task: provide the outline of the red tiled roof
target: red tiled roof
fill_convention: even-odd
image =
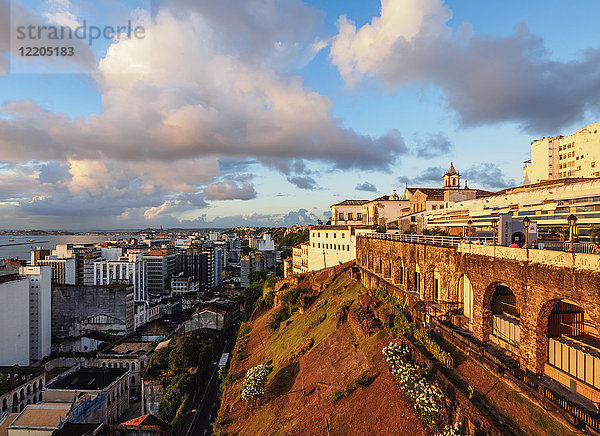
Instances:
[[[333,206],[352,205],[361,205],[366,203],[370,201],[371,200],[345,200],[345,201],[331,205]]]
[[[118,425],[125,426],[134,426],[138,427],[145,426],[149,426],[168,427],[168,424],[161,420],[157,417],[151,414],[146,414],[120,424]]]

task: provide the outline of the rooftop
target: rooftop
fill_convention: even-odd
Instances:
[[[25,409],[21,412],[17,418],[10,426],[43,428],[56,428],[67,415],[71,409],[71,403],[65,403],[44,403],[33,405],[27,405]]]
[[[148,354],[153,350],[154,346],[154,342],[126,342],[117,345],[105,353],[102,354]]]
[[[344,201],[331,205],[334,206],[355,206],[362,205],[372,200],[344,200]]]
[[[130,420],[119,424],[119,426],[123,426],[130,427],[128,426],[141,427],[147,427],[151,426],[156,427],[169,427],[169,425],[155,416],[151,414],[146,414]]]
[[[47,386],[47,390],[70,390],[93,391],[102,390],[108,387],[122,376],[128,372],[128,369],[114,368],[82,368],[62,378]]]

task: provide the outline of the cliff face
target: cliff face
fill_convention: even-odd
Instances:
[[[302,276],[278,287],[279,293],[285,294],[286,289],[302,288],[305,296],[300,309],[273,331],[267,324],[281,307],[276,307],[255,315],[252,321],[240,329],[241,334],[235,349],[215,431],[216,434],[276,435],[281,434],[403,434],[419,435],[427,433],[411,405],[395,384],[381,356],[381,349],[390,342],[384,330],[373,329],[370,335],[366,334],[356,317],[347,315],[359,302],[366,289],[350,278],[348,268],[337,268]],[[264,395],[252,406],[241,399],[240,389],[247,370],[264,362],[271,367]],[[281,305],[286,303],[282,294],[277,300]]]

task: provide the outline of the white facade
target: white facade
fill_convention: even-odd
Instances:
[[[330,206],[331,214],[331,225],[361,225],[363,221],[362,210],[362,205],[369,202],[367,200],[347,200]]]
[[[583,177],[587,178],[600,177],[600,122],[582,128],[567,136],[547,137],[531,142],[531,159],[525,162],[523,170],[524,184],[532,184],[547,180],[571,177]]]
[[[308,251],[308,271],[312,271],[335,266],[352,260],[356,259],[356,232],[362,233],[371,232],[371,230],[363,229],[357,229],[350,226],[313,226],[310,231],[310,235]]]
[[[125,282],[134,286],[134,301],[147,301],[147,274],[146,263],[139,255],[133,254],[126,256],[121,256],[117,261],[97,261],[94,265],[94,285],[106,285]]]
[[[274,242],[271,238],[271,235],[267,233],[268,234],[264,234],[262,238],[258,240],[258,245],[257,249],[260,251],[272,251],[276,248],[274,246]]]
[[[28,366],[30,362],[29,357],[30,353],[29,340],[29,281],[26,277],[20,276],[0,276],[0,321],[0,366],[10,366],[15,365]]]
[[[50,354],[51,350],[51,272],[49,266],[29,266],[20,268],[20,273],[28,278],[29,286],[29,335],[30,361],[36,361],[41,360]]]
[[[192,277],[186,277],[178,276],[171,279],[171,289],[173,295],[182,295],[192,293],[196,293],[200,290],[199,286],[199,282]]]

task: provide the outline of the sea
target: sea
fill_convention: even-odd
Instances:
[[[14,236],[0,235],[0,259],[10,258],[30,260],[30,250],[34,247],[41,247],[47,249],[52,249],[57,245],[63,244],[94,243],[100,243],[109,240],[122,239],[126,239],[128,236],[88,235],[26,235]]]

